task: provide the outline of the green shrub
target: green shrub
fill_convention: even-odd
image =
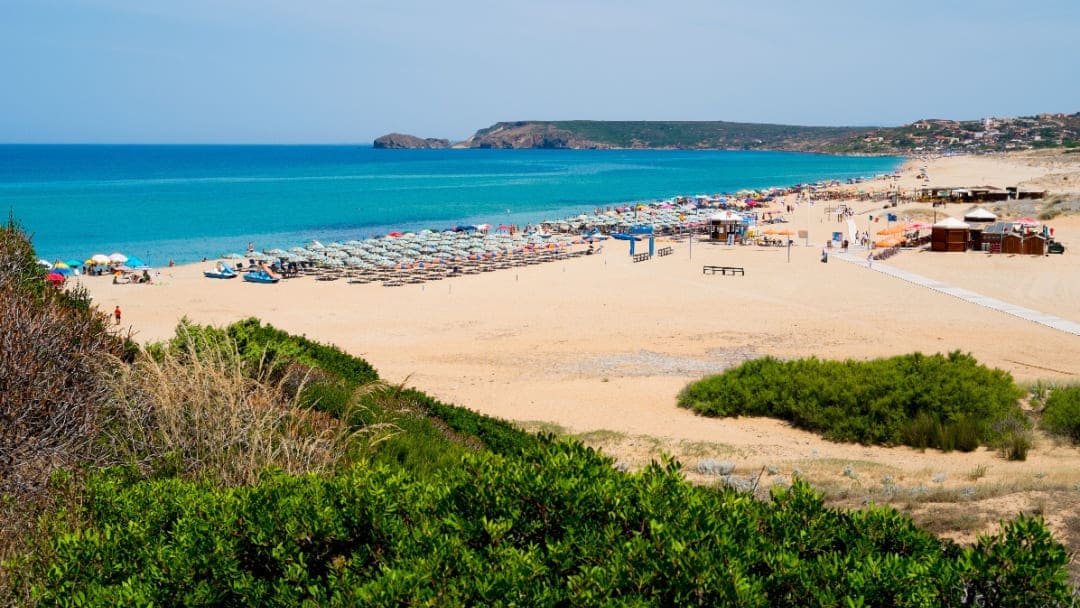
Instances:
[[[1075,443],[1080,443],[1080,386],[1072,386],[1054,389],[1046,400],[1046,404],[1042,414],[1042,426],[1052,433],[1066,438]]]
[[[750,361],[723,373],[689,384],[679,395],[678,404],[708,416],[769,416],[791,421],[795,426],[823,434],[828,440],[890,445],[898,444],[969,451],[994,439],[993,423],[1019,411],[1017,401],[1022,394],[1008,373],[980,366],[971,356],[955,352],[946,356],[914,354],[864,362],[850,361],[823,361],[813,358],[785,362],[769,357]]]
[[[118,474],[94,478],[76,520],[85,523],[76,532],[57,519],[44,529],[42,557],[21,574],[39,602],[48,605],[73,600],[86,605],[148,604],[185,605],[679,605],[830,606],[845,605],[961,605],[965,598],[997,598],[997,605],[1065,605],[1069,597],[1064,568],[1068,556],[1038,520],[1019,520],[969,550],[937,539],[894,510],[874,507],[852,512],[826,508],[820,495],[798,480],[767,503],[733,491],[694,486],[682,479],[677,464],[654,464],[633,475],[614,472],[611,460],[575,443],[557,443],[506,457],[485,452],[467,453],[438,477],[421,477],[387,466],[353,468],[331,476],[267,474],[251,487],[225,489],[175,480],[134,483]]]
[[[995,423],[994,430],[996,435],[995,442],[1002,457],[1014,461],[1025,461],[1028,452],[1032,446],[1033,440],[1030,423],[1022,413],[1008,415]]]

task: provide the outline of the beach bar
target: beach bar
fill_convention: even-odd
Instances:
[[[936,223],[932,226],[931,245],[931,251],[948,252],[964,252],[967,248],[970,226],[963,221],[953,218],[947,218]]]

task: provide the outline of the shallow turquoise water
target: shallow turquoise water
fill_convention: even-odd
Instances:
[[[523,223],[563,217],[615,203],[654,200],[661,198],[873,175],[892,171],[903,159],[842,157],[776,152],[678,151],[467,150],[378,150],[365,146],[37,146],[0,145],[0,205],[10,210],[31,234],[41,258],[84,258],[93,253],[126,252],[160,265],[169,259],[182,263],[244,249],[249,241],[259,248],[290,247],[315,238],[326,241],[366,237],[396,229],[443,228],[462,223]]]

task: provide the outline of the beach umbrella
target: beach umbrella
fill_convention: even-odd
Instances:
[[[47,260],[43,259],[39,259],[38,261],[37,259],[37,265],[43,268],[47,269],[52,267],[52,263]]]
[[[58,267],[54,266],[50,274],[59,274],[65,277],[73,275],[73,270],[65,264],[63,267]]]
[[[898,236],[889,236],[889,237],[874,242],[875,247],[891,247],[899,245],[903,243],[903,239]]]
[[[133,268],[138,268],[145,267],[148,265],[139,258],[134,256],[127,258],[125,264]]]
[[[901,234],[909,230],[908,224],[899,224],[894,226],[885,228],[877,232],[878,235],[894,235]]]
[[[102,254],[93,254],[90,259],[96,264],[109,264],[111,261],[108,255]]]
[[[1040,222],[1032,218],[1028,217],[1024,217],[1014,221],[1012,223],[1017,225],[1026,226],[1036,226],[1040,224]]]
[[[79,262],[78,260],[69,260],[65,263],[70,267],[75,268],[80,266],[84,264],[83,262]]]
[[[114,252],[108,256],[109,261],[123,264],[127,262],[128,258],[127,256],[123,254],[118,252]]]
[[[62,261],[57,261],[53,264],[52,268],[55,269],[69,269],[70,267],[68,264]]]
[[[56,285],[58,285],[64,282],[65,276],[62,274],[54,272],[51,272],[46,275],[45,279]]]

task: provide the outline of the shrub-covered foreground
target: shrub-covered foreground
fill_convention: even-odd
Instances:
[[[1042,414],[1042,424],[1048,431],[1067,438],[1075,443],[1080,443],[1080,386],[1057,388],[1051,391]]]
[[[332,476],[268,474],[256,485],[222,490],[173,479],[129,484],[118,473],[91,480],[79,520],[93,522],[78,531],[55,526],[47,540],[51,560],[30,570],[36,595],[44,604],[121,605],[332,605],[673,605],[820,606],[855,605],[940,606],[983,605],[1049,606],[1067,603],[1066,554],[1037,519],[1019,519],[971,548],[961,548],[916,528],[908,518],[888,508],[847,512],[825,508],[820,497],[799,482],[767,504],[730,490],[716,491],[684,482],[675,467],[655,465],[633,476],[615,471],[608,460],[577,444],[552,444],[513,457],[481,452],[465,455],[459,466],[435,478],[419,478],[388,466],[356,467]]]
[[[1007,434],[1024,432],[1027,423],[1016,401],[1023,395],[1008,373],[980,366],[972,356],[954,352],[946,356],[914,354],[869,361],[825,361],[814,358],[788,361],[767,357],[747,362],[721,374],[688,385],[679,395],[678,404],[709,416],[766,416],[784,419],[803,429],[822,433],[827,439],[867,444],[902,445],[971,451],[982,444],[1005,442]]]

